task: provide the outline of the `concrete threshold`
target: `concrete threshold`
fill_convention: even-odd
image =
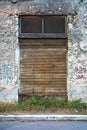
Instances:
[[[87,121],[87,115],[0,115],[0,121]]]

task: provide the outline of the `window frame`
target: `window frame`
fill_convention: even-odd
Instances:
[[[18,28],[19,32],[19,38],[67,38],[67,17],[65,15],[61,16],[57,15],[19,15],[18,19],[19,29]],[[64,18],[65,20],[65,29],[64,27],[65,32],[63,33],[44,33],[44,18],[47,17],[53,17],[51,18],[55,17],[55,16],[59,18]],[[21,28],[21,19],[24,17],[28,17],[26,18],[31,17],[29,18],[40,17],[42,20],[42,27],[41,25],[42,29],[42,33],[22,33],[21,30],[22,26]]]

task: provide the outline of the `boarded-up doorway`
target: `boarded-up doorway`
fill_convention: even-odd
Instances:
[[[22,40],[22,42],[20,44],[20,82],[20,94],[25,95],[37,95],[42,96],[46,95],[49,96],[53,96],[66,97],[67,95],[66,81],[67,75],[66,55],[67,51],[66,46],[66,41],[65,39],[61,40],[62,39],[58,40]]]
[[[48,19],[47,16],[41,17],[43,16],[39,17],[35,16],[33,20],[33,17],[22,16],[24,17],[20,19],[21,23],[19,21],[20,25],[20,36],[19,40],[20,46],[20,85],[19,94],[22,96],[36,96],[34,95],[41,96],[55,96],[63,98],[67,98],[67,87],[66,83],[67,79],[67,61],[66,57],[67,51],[67,42],[65,24],[65,17],[59,17],[59,20],[56,15],[54,18],[52,15],[53,21],[50,16]],[[28,28],[26,27],[27,23],[30,27]],[[37,26],[36,27],[35,25],[36,29],[34,28],[35,22]],[[55,27],[51,27],[51,23],[53,26]],[[23,25],[23,29],[22,27]],[[31,27],[32,25],[32,29]],[[57,26],[57,30],[56,28]],[[33,32],[32,30],[33,28]]]

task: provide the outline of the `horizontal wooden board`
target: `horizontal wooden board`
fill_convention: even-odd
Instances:
[[[21,87],[22,91],[24,88],[24,90],[29,89],[31,88],[32,90],[37,88],[40,89],[46,90],[47,88],[50,92],[51,88],[53,90],[66,90],[66,88],[64,86],[55,84],[56,85],[49,85],[51,84],[45,85],[41,84],[43,85],[33,85],[35,84],[32,85],[25,84],[21,85]]]
[[[59,93],[61,92],[57,93],[59,92],[52,93],[54,92],[45,92],[47,93],[41,92],[37,92],[36,94],[36,92],[32,94],[32,92],[28,92],[30,93],[26,95],[26,93],[22,93],[22,91],[19,95],[19,96],[21,99],[32,96],[45,96],[54,97],[58,97],[63,99],[67,99],[67,93],[65,92]]]
[[[33,91],[40,91],[44,90],[46,92],[52,92],[53,90],[53,92],[57,91],[61,93],[62,92],[66,92],[66,88],[64,87],[58,86],[54,85],[56,86],[49,85],[44,87],[44,85],[38,85],[40,86],[36,85],[29,85],[31,86],[27,85],[23,85],[22,87],[21,85],[21,91],[28,92],[31,91],[33,94]],[[25,86],[25,87],[24,88],[24,86]],[[26,88],[26,89],[25,90],[25,88]],[[22,93],[23,93],[24,92],[22,92]]]
[[[67,74],[31,74],[27,73],[25,74],[24,72],[22,75],[21,73],[21,78],[25,77],[28,78],[42,78],[40,79],[45,78],[66,78]]]
[[[34,54],[28,55],[30,54],[26,55],[24,55],[26,54],[22,55],[20,60],[26,59],[27,61],[27,59],[32,61],[33,59],[33,61],[37,60],[41,60],[41,61],[45,59],[51,60],[49,59],[53,60],[54,58],[55,60],[60,59],[62,59],[62,63],[64,58],[65,59],[66,54],[64,53],[65,54],[62,53],[60,54],[49,54],[45,55],[47,54],[43,55],[45,54],[33,55]],[[26,52],[29,53],[31,52]],[[45,51],[44,53],[46,53]],[[33,53],[34,53],[34,52],[33,51]],[[54,53],[55,53],[55,52],[54,51]],[[49,56],[48,57],[48,55],[49,55]]]
[[[56,48],[54,49],[59,48],[61,49],[62,48],[66,48],[67,50],[67,47],[65,46],[52,45],[39,45],[41,46],[37,45],[28,45],[30,46],[26,46],[27,49],[27,47],[35,50],[36,49],[42,48],[43,49],[49,49]],[[25,50],[25,45],[23,45],[22,44],[21,49]]]
[[[32,67],[36,68],[40,68],[42,66],[49,68],[52,68],[54,66],[57,68],[61,67],[59,68],[63,67],[66,68],[66,61],[64,62],[59,62],[47,64],[46,62],[41,63],[43,62],[36,62],[38,63],[34,62],[33,63],[29,62],[20,62],[21,64],[20,65],[21,69],[23,67],[27,67],[32,68]]]
[[[66,68],[67,67],[63,66],[56,67],[54,63],[51,67],[46,67],[43,65],[38,65],[40,66],[36,65],[38,66],[30,65],[23,66],[22,64],[21,71],[22,72],[29,72],[27,73],[32,72],[36,71],[35,72],[35,73],[38,72],[39,72],[39,73],[44,71],[45,72],[52,73],[50,72],[54,73],[52,72],[56,73],[55,72],[57,73],[62,72],[66,72]]]
[[[45,74],[46,75],[46,77],[49,77],[50,78],[50,77],[62,77],[62,78],[66,76],[63,75],[63,73],[66,73],[66,70],[60,70],[60,71],[56,72],[56,70],[54,71],[52,70],[53,71],[49,70],[45,72],[44,71],[38,71],[38,70],[36,71],[37,70],[29,71],[27,70],[27,71],[21,71],[20,75],[22,76],[23,73],[29,73],[29,75],[28,74],[26,76],[29,76],[29,77],[33,75],[30,75],[30,74],[32,74],[32,72],[34,77],[36,77],[37,74],[38,76],[41,75],[42,78],[42,74]],[[51,76],[51,75],[59,74],[57,76]],[[46,75],[46,74],[49,74],[49,76]],[[44,78],[45,76],[43,76]],[[50,75],[50,74],[52,74]]]
[[[46,48],[37,48],[33,49],[28,46],[28,47],[21,48],[20,52],[23,53],[27,54],[25,55],[29,55],[29,54],[25,53],[27,52],[30,52],[30,55],[38,55],[43,54],[44,52],[44,56],[46,52],[46,56],[48,53],[48,55],[54,53],[55,51],[55,55],[58,54],[60,54],[65,53],[66,55],[66,48],[61,48],[63,47],[59,48],[60,47],[54,48],[48,48],[50,49]],[[34,53],[33,54],[33,52],[34,52]]]
[[[40,82],[38,81],[43,82],[65,82],[66,84],[66,78],[33,78],[29,77],[31,78],[26,77],[22,78],[21,76],[21,83],[23,81],[28,82],[26,81],[36,82]]]
[[[67,46],[67,39],[36,39],[38,40],[32,39],[19,39],[19,44],[22,48],[23,45],[24,47],[27,46],[32,45],[36,47],[39,46],[39,47],[43,45],[45,45],[46,48],[46,45],[50,45],[51,47],[51,44],[54,48],[55,45],[60,46]]]
[[[43,91],[36,91],[34,92],[30,91],[27,93],[23,91],[20,92],[20,94],[22,97],[25,96],[49,96],[58,97],[62,98],[67,99],[67,92],[66,91],[62,92],[54,90],[56,91],[52,92],[54,91],[48,91],[46,92],[42,90]]]
[[[46,81],[48,82],[44,81],[46,82],[42,81],[44,82],[40,81],[33,81],[35,82],[23,80],[21,82],[23,86],[23,84],[28,85],[45,85],[43,86],[48,85],[53,85],[60,86],[64,85],[65,87],[65,82],[59,81],[61,82],[55,81],[57,82]],[[26,81],[26,82],[25,83],[25,81]]]

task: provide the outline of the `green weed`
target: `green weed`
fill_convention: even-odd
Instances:
[[[70,114],[70,111],[72,115],[72,112],[79,114],[87,114],[87,103],[82,102],[81,99],[72,101],[67,101],[63,99],[59,99],[54,97],[43,97],[33,96],[31,97],[30,97],[24,101],[23,101],[20,103],[15,102],[13,103],[5,103],[1,102],[0,105],[0,111],[1,113],[6,112],[13,112],[18,111],[16,112],[25,111],[27,112],[32,111],[43,111],[41,112],[48,110],[46,111],[53,112],[58,112],[58,110],[61,111],[59,110],[64,111],[62,110],[67,111],[67,109]]]
[[[79,100],[68,101],[67,105],[68,109],[73,110],[74,109],[78,111],[78,112],[82,112],[87,110],[87,103],[81,101],[81,99],[77,99]]]
[[[20,104],[22,109],[29,109],[36,110],[34,109],[38,110],[36,109],[43,110],[47,109],[50,108],[48,109],[56,108],[60,108],[65,106],[66,105],[66,101],[62,99],[60,99],[49,97],[43,97],[33,96],[31,97],[30,97],[25,101]]]

